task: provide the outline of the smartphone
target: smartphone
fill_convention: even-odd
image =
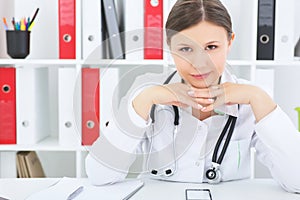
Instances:
[[[212,200],[212,196],[210,190],[211,189],[186,189],[185,192],[186,200]]]

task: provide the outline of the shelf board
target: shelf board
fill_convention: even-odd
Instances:
[[[163,60],[135,60],[117,59],[113,60],[109,59],[95,60],[90,59],[88,60],[82,60],[81,64],[83,65],[103,65],[103,68],[104,67],[111,66],[113,67],[119,65],[126,66],[149,65],[158,65],[162,66],[167,64],[167,61]]]
[[[72,66],[78,65],[95,67],[104,68],[109,66],[112,67],[118,67],[122,66],[126,67],[145,66],[149,65],[153,66],[164,66],[175,65],[169,61],[163,60],[137,60],[115,59],[116,60],[108,59],[97,59],[93,60],[91,59],[87,60],[65,59],[0,59],[0,66],[13,65],[17,67],[19,66],[26,65],[30,66],[31,65],[34,67],[38,65],[38,67],[48,67],[52,65],[60,66],[61,65],[74,65]],[[233,66],[249,66],[253,65],[260,66],[300,66],[300,58],[295,58],[295,60],[291,61],[257,60],[228,60],[227,63]]]
[[[248,60],[229,60],[226,62],[230,65],[235,66],[251,66],[252,65],[252,61]]]
[[[58,139],[53,137],[48,137],[36,144],[20,144],[4,145],[0,145],[0,151],[33,151],[31,150],[38,151],[86,151],[88,150],[87,147],[83,146],[62,146],[58,143]]]
[[[13,65],[17,66],[24,65],[46,65],[44,66],[53,65],[73,65],[80,64],[80,61],[79,61],[72,59],[0,59],[0,65]]]
[[[12,65],[16,66],[29,65],[39,65],[39,67],[43,67],[44,66],[46,67],[50,65],[77,65],[75,64],[84,65],[101,65],[104,67],[112,65],[111,66],[113,67],[119,65],[126,66],[147,65],[166,65],[167,63],[166,61],[162,60],[135,60],[115,59],[116,60],[108,59],[97,59],[91,60],[93,59],[86,60],[64,59],[0,59],[0,65],[4,66],[5,65]]]
[[[255,60],[255,65],[258,66],[277,66],[275,67],[280,66],[278,67],[283,66],[299,66],[300,68],[300,62],[299,60],[287,61],[279,61],[269,60],[271,61],[265,60],[257,60],[256,62]]]

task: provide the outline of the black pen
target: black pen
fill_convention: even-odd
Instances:
[[[34,21],[38,13],[39,9],[38,7],[35,12],[31,21],[30,22],[29,28],[31,25]]]

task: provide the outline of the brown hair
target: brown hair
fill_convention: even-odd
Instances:
[[[218,0],[177,0],[177,1],[171,10],[168,17],[165,28],[166,28],[167,42],[170,46],[171,37],[176,34],[176,33],[193,26],[197,24],[202,21],[206,21],[222,27],[227,31],[228,35],[228,39],[230,39],[232,34],[232,25],[231,18],[227,10],[222,3]]]

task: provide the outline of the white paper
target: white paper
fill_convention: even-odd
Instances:
[[[25,200],[51,200],[55,199],[56,200],[86,200],[86,199],[90,200],[99,199],[99,198],[104,199],[127,199],[130,197],[142,187],[144,183],[139,180],[130,180],[117,183],[109,185],[99,186],[95,186],[82,179],[64,177],[60,181],[53,185],[45,189],[35,193],[30,196]],[[75,194],[76,195],[70,195]]]
[[[47,200],[67,200],[70,195],[82,186],[82,184],[80,181],[76,181],[76,179],[72,178],[65,177],[61,179],[60,180],[60,181],[53,185],[45,189],[40,191],[33,194],[28,198],[25,200],[42,200],[40,199]]]

